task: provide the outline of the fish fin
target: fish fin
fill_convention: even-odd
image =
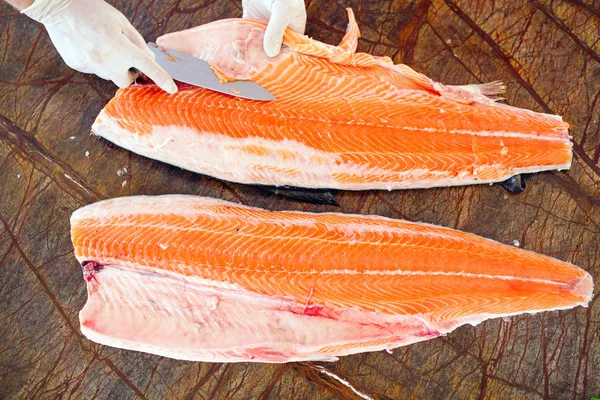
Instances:
[[[432,86],[435,82],[423,74],[417,72],[408,66],[401,64],[394,64],[393,60],[387,56],[374,56],[368,53],[356,52],[360,31],[353,12],[351,8],[347,8],[349,21],[345,35],[338,46],[334,46],[322,43],[294,32],[288,29],[284,38],[284,42],[291,47],[293,51],[304,54],[327,59],[332,62],[341,65],[346,65],[358,67],[382,67],[394,70],[396,73],[401,74],[405,80],[410,82],[410,86],[416,85],[422,89],[432,92],[437,92]]]
[[[499,81],[492,82],[481,84],[459,85],[444,85],[437,82],[433,85],[434,89],[438,91],[441,96],[463,104],[484,103],[490,104],[502,99],[499,95],[505,91],[505,85]]]
[[[498,183],[506,190],[511,193],[516,194],[522,193],[526,188],[525,177],[521,175],[515,175],[506,180]]]
[[[461,86],[464,88],[468,87],[480,94],[484,95],[493,99],[499,99],[499,95],[504,94],[506,87],[503,82],[499,81],[492,81],[494,82],[482,83],[484,84],[469,85]]]
[[[496,101],[501,99],[498,95],[504,91],[504,85],[499,81],[482,84],[461,85],[446,85],[439,83],[403,64],[395,64],[391,58],[386,56],[382,57],[356,51],[360,31],[352,9],[347,8],[349,22],[347,28],[346,33],[338,46],[323,43],[287,28],[284,34],[283,43],[288,46],[294,52],[310,56],[326,59],[332,63],[357,67],[381,67],[392,70],[400,75],[397,80],[398,88],[416,88],[437,94],[447,99],[464,104],[492,104]],[[264,30],[266,25],[264,21],[244,19],[243,23],[252,25]]]
[[[348,7],[346,9],[348,16],[349,22],[344,36],[338,46],[340,48],[344,51],[352,53],[355,53],[358,45],[358,40],[361,36],[359,28],[355,19],[355,16],[352,9]]]
[[[325,356],[321,357],[317,357],[306,361],[317,362],[335,362],[339,361],[339,358],[334,356]]]
[[[293,200],[305,202],[318,205],[331,205],[339,207],[339,205],[335,199],[333,192],[327,189],[309,189],[286,186],[277,187],[265,185],[251,185],[254,187],[262,191],[285,197]]]
[[[393,65],[392,60],[388,57],[378,57],[365,53],[356,53],[360,31],[353,12],[351,8],[347,8],[349,22],[344,36],[338,46],[326,44],[312,39],[304,35],[299,34],[289,29],[286,30],[284,37],[284,43],[289,46],[294,51],[303,54],[327,59],[332,62],[337,64],[367,67],[372,66],[378,66],[384,63]]]

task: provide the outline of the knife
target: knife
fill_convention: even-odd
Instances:
[[[155,43],[149,42],[147,47],[155,54],[157,63],[175,80],[219,92],[230,95],[247,99],[267,101],[276,99],[273,95],[261,86],[254,82],[250,81],[238,81],[222,83],[207,62],[198,58],[161,46]]]

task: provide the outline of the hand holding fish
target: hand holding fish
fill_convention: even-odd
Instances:
[[[255,18],[269,21],[265,34],[264,41],[264,50],[268,56],[273,57],[279,54],[282,43],[285,30],[288,27],[297,32],[303,34],[304,32],[307,18],[304,0],[243,0],[243,18]]]
[[[153,54],[147,47],[143,38],[123,14],[103,0],[36,0],[30,5],[27,0],[14,0],[10,3],[19,8],[24,8],[22,12],[45,26],[53,43],[67,65],[76,70],[86,73],[93,73],[104,79],[111,80],[121,88],[129,86],[135,79],[138,74],[132,69],[137,69],[145,74],[164,90],[171,94],[177,92],[177,87],[172,79],[156,62]]]

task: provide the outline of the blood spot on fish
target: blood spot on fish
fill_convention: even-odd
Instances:
[[[303,315],[314,316],[323,316],[322,312],[324,308],[323,306],[313,305],[305,307],[302,313]]]
[[[93,261],[85,261],[81,263],[81,266],[85,282],[89,282],[93,279],[97,281],[95,277],[95,274],[102,270],[103,266]]]
[[[288,359],[289,355],[273,349],[266,347],[258,347],[260,348],[247,349],[246,352],[247,357],[253,360],[258,357],[262,360],[266,360],[274,362],[284,361]]]
[[[437,337],[441,335],[441,332],[438,330],[430,328],[428,328],[421,332],[421,336],[424,337],[432,338]]]
[[[593,284],[591,279],[581,278],[576,278],[569,281],[562,286],[560,290],[563,291],[568,291],[572,293],[580,296],[584,298],[591,299],[591,294],[593,290]]]

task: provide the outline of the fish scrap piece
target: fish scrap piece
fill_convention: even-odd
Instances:
[[[380,217],[331,213],[275,212],[214,199],[182,195],[124,197],[98,202],[75,211],[71,218],[71,233],[76,257],[82,266],[89,299],[79,314],[82,333],[91,340],[105,345],[184,360],[226,362],[254,361],[275,363],[306,360],[334,360],[340,356],[369,351],[387,350],[441,336],[465,324],[474,325],[491,318],[586,306],[592,296],[593,283],[590,274],[568,263],[448,228]]]
[[[248,184],[353,190],[422,188],[500,182],[518,174],[571,168],[572,148],[567,125],[560,117],[513,107],[497,102],[504,87],[500,82],[459,86],[443,85],[404,65],[395,65],[390,58],[356,52],[360,33],[352,12],[348,9],[350,23],[342,42],[337,46],[326,44],[289,30],[285,33],[281,54],[271,59],[264,52],[262,46],[266,22],[247,19],[226,19],[160,37],[157,43],[209,62],[222,81],[252,80],[271,92],[278,100],[266,102],[247,100],[180,83],[178,94],[170,95],[152,84],[136,85],[120,90],[101,112],[92,127],[93,133],[135,153],[192,171],[229,181]]]

